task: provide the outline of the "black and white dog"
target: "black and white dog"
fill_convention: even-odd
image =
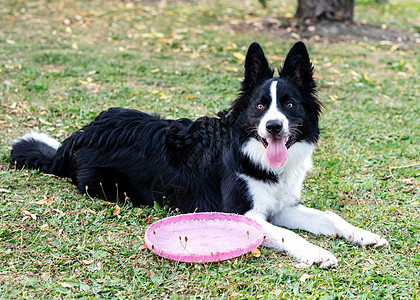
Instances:
[[[332,253],[310,243],[295,233],[284,228],[300,229],[329,236],[339,236],[359,246],[372,245],[376,247],[387,246],[387,241],[378,235],[353,226],[332,212],[323,212],[306,207],[299,203],[303,181],[307,172],[312,168],[311,156],[319,136],[318,120],[322,106],[316,95],[316,86],[313,76],[313,70],[306,47],[302,42],[297,42],[290,50],[278,77],[273,77],[274,72],[269,66],[262,49],[258,43],[251,44],[248,50],[245,63],[245,73],[240,93],[229,109],[219,113],[217,117],[203,117],[194,121],[189,119],[167,120],[135,110],[112,108],[101,113],[93,122],[74,133],[61,143],[44,134],[30,133],[14,141],[9,161],[17,167],[37,168],[47,173],[70,178],[80,192],[84,192],[113,201],[130,198],[134,205],[151,205],[155,202],[177,208],[182,212],[213,211],[243,214],[255,220],[262,225],[265,235],[264,246],[286,252],[295,258],[308,264],[317,264],[321,267],[331,267],[337,265],[337,259]]]

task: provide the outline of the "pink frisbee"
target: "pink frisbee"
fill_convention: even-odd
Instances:
[[[241,215],[224,213],[191,213],[166,218],[154,223],[147,228],[145,235],[145,244],[151,251],[160,256],[177,261],[188,262],[212,262],[230,259],[244,254],[258,247],[262,242],[264,237],[261,226],[254,221]]]

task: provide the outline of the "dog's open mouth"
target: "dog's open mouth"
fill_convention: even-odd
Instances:
[[[286,138],[285,144],[287,149],[296,141],[296,138],[294,136],[290,136]],[[263,145],[266,149],[268,146],[268,144],[267,139],[263,138],[259,136],[257,138]]]
[[[286,160],[287,156],[288,148],[294,143],[295,139],[292,135],[286,138],[268,138],[266,139],[259,136],[258,138],[263,145],[266,149],[266,157],[271,167],[278,168],[282,167]]]

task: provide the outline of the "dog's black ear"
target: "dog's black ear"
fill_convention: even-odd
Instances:
[[[245,91],[253,88],[257,85],[261,83],[265,80],[273,77],[273,70],[269,66],[268,62],[261,47],[257,42],[253,42],[249,47],[246,57],[245,64],[245,68],[244,79],[242,83],[242,90]]]
[[[289,52],[285,60],[283,67],[279,73],[280,77],[295,77],[297,80],[299,85],[306,89],[309,92],[313,92],[316,86],[314,81],[313,74],[313,67],[310,61],[309,55],[306,47],[303,42],[296,42],[293,46]]]
[[[256,86],[273,77],[274,71],[270,68],[267,60],[261,47],[258,43],[254,42],[249,46],[246,57],[245,62],[245,66],[244,79],[242,83],[241,91],[237,99],[232,102],[231,107],[227,116],[234,120],[238,116],[239,112],[246,108],[249,103],[249,97],[253,90]]]

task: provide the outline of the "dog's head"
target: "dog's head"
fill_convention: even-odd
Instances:
[[[318,120],[322,105],[316,96],[316,86],[313,76],[313,68],[306,48],[303,42],[298,42],[292,47],[287,56],[278,77],[273,77],[274,72],[269,66],[261,46],[257,43],[251,44],[246,55],[245,68],[245,75],[242,84],[241,92],[236,100],[232,103],[229,114],[231,118],[235,119],[235,123],[245,136],[256,138],[266,149],[266,156],[271,167],[281,167],[285,162],[288,149],[297,142],[304,141],[316,143],[319,135]]]

